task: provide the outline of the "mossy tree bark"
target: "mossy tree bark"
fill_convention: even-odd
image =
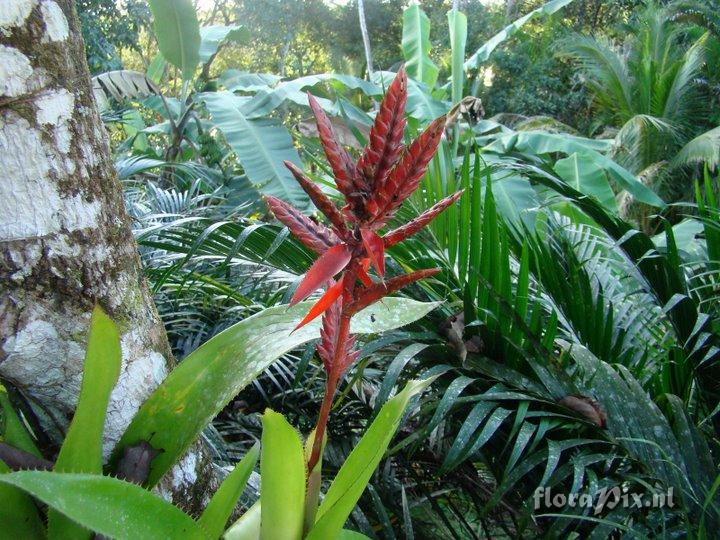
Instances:
[[[48,429],[64,430],[72,415],[79,391],[88,326],[93,305],[98,302],[121,327],[123,363],[120,379],[111,397],[106,427],[105,449],[108,454],[143,401],[164,378],[173,362],[165,332],[146,284],[105,133],[95,105],[73,0],[1,0],[0,15],[0,288],[0,377],[27,398]],[[196,508],[207,496],[210,463],[201,449],[195,449],[175,470],[162,489],[188,509]]]

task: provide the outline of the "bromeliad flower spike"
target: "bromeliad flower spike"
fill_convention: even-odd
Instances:
[[[416,189],[440,141],[447,120],[444,116],[433,121],[425,131],[406,148],[402,144],[405,122],[405,106],[407,98],[407,79],[402,68],[389,87],[370,132],[368,144],[356,164],[339,143],[328,118],[312,95],[308,94],[309,103],[316,117],[319,135],[338,187],[347,204],[339,210],[316,184],[291,162],[284,162],[314,204],[327,218],[329,226],[315,222],[288,204],[274,197],[267,197],[267,202],[276,217],[305,245],[320,255],[298,286],[290,305],[298,303],[322,287],[327,286],[326,291],[299,324],[299,328],[322,314],[321,341],[317,349],[327,373],[325,397],[321,407],[312,450],[308,463],[308,471],[312,471],[318,462],[327,419],[338,382],[359,353],[354,350],[355,338],[349,335],[351,317],[364,308],[399,289],[420,279],[434,275],[439,269],[422,270],[385,280],[384,250],[417,232],[460,197],[461,191],[442,200],[417,218],[381,236],[377,233],[392,217],[401,205]],[[367,274],[371,265],[380,280],[375,281]]]

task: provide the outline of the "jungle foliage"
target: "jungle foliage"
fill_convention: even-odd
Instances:
[[[153,18],[135,19],[143,46],[126,44],[124,31],[104,30],[127,69],[111,63],[94,76],[96,96],[108,129],[143,262],[176,356],[183,361],[139,411],[108,464],[99,462],[102,418],[77,414],[52,470],[0,474],[0,486],[29,529],[59,534],[81,527],[112,537],[339,538],[713,538],[720,522],[718,437],[720,433],[720,178],[719,23],[716,1],[565,0],[509,2],[491,8],[470,0],[453,9],[445,2],[364,1],[376,70],[368,74],[357,23],[357,2],[338,7],[318,1],[252,2],[218,0],[199,12],[189,1],[150,0]],[[360,276],[353,258],[364,249],[366,287],[387,288],[411,271],[439,270],[354,316],[356,347],[327,410],[328,326],[317,319],[291,333],[317,300],[326,308],[342,292],[312,293],[339,272],[307,239],[307,230],[338,234],[338,255]],[[378,196],[343,182],[343,167],[358,175],[387,120],[386,100],[399,85],[406,89],[406,106],[393,143],[398,151],[440,126],[436,151],[412,193],[370,230],[358,213]],[[150,439],[165,451],[154,459],[142,487],[151,488],[199,436],[211,446],[217,464],[234,467],[202,516],[191,517],[137,485],[113,477],[122,449]],[[78,410],[102,410],[118,374],[98,366],[96,336],[103,331],[112,350],[113,324],[97,311],[91,329],[85,378]],[[597,500],[614,492],[651,500],[672,492],[673,507],[616,504],[554,507],[538,497],[542,490]],[[39,457],[40,453],[2,393],[4,442]],[[376,238],[421,216],[438,203],[442,208],[424,230],[398,244]],[[321,415],[327,415],[327,438],[316,444],[311,433]],[[238,498],[246,513],[225,527]],[[86,22],[89,58],[99,42]],[[30,496],[50,507],[45,524]],[[87,512],[89,501],[104,501],[103,512]],[[394,193],[381,177],[384,204]],[[350,211],[329,211],[344,198]],[[258,458],[261,487],[251,481]],[[327,150],[331,127],[340,143]],[[152,512],[164,518],[150,521],[137,517]]]

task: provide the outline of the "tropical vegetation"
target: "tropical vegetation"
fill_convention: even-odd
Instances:
[[[42,424],[30,422],[9,380],[1,396],[0,491],[8,502],[0,521],[27,537],[90,537],[91,531],[113,538],[713,538],[720,525],[720,81],[720,11],[716,1],[564,0],[512,2],[358,2],[214,0],[197,8],[188,0],[149,0],[149,12],[135,0],[117,6],[96,0],[78,3],[97,105],[106,127],[146,276],[179,364],[140,407],[110,457],[102,458],[104,412],[122,366],[117,325],[99,307],[94,310],[76,414],[54,454],[41,451]],[[207,445],[226,477],[200,515],[190,515],[151,491],[198,439]],[[141,477],[126,476],[127,451],[147,444],[151,457]]]

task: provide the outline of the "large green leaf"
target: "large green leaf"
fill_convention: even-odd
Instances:
[[[149,0],[150,7],[153,13],[155,34],[157,38],[159,48],[164,58],[181,70],[183,79],[187,80],[191,79],[199,61],[199,51],[201,40],[198,21],[195,9],[190,0]]]
[[[535,191],[528,180],[518,175],[498,175],[498,179],[493,174],[492,179],[492,189],[498,212],[510,224],[518,226],[522,223],[532,228],[535,222],[539,200]]]
[[[408,93],[406,109],[406,114],[423,122],[428,122],[442,115],[447,113],[450,107],[448,103],[440,101],[431,96],[428,87],[423,83],[409,78],[407,87]],[[387,71],[379,71],[373,73],[372,77],[374,82],[384,87],[388,87],[396,75],[396,73]]]
[[[230,474],[225,478],[207,506],[199,520],[200,525],[204,528],[211,538],[219,538],[225,529],[225,525],[236,505],[238,500],[257,461],[259,453],[259,447],[256,443],[248,452],[242,460],[238,463]]]
[[[21,488],[52,508],[87,528],[111,538],[133,540],[166,540],[172,538],[195,539],[205,539],[209,538],[193,519],[178,508],[137,485],[109,477],[97,475],[61,473],[45,471],[21,471],[13,473],[0,475],[0,483]]]
[[[320,540],[334,538],[340,533],[344,524],[351,513],[383,456],[402,418],[410,399],[424,389],[432,382],[433,378],[424,380],[409,382],[404,389],[384,405],[371,425],[346,460],[331,485],[318,510],[316,523],[307,536],[308,540]]]
[[[110,395],[120,373],[121,361],[121,349],[119,332],[115,324],[100,307],[96,306],[93,310],[85,359],[82,383],[77,407],[54,467],[55,472],[64,472],[102,474],[103,434],[107,407]],[[48,516],[48,530],[50,538],[89,538],[90,534],[66,517],[51,510]]]
[[[403,17],[402,51],[406,62],[405,66],[409,77],[422,82],[432,89],[437,79],[439,69],[429,57],[431,47],[429,35],[430,31],[430,22],[428,17],[416,3],[404,9]]]
[[[639,201],[657,207],[665,207],[664,202],[649,188],[637,179],[634,175],[611,159],[599,152],[607,149],[607,142],[600,141],[564,134],[549,133],[542,131],[523,131],[502,135],[484,147],[483,150],[504,154],[514,151],[541,155],[545,154],[562,153],[569,155],[578,152],[582,154],[586,160],[603,170]]]
[[[238,25],[229,26],[219,25],[203,27],[200,30],[201,42],[199,50],[199,61],[203,63],[207,62],[215,55],[222,44],[227,41],[243,44],[248,42],[250,38],[250,31],[245,27]]]
[[[279,357],[302,344],[319,337],[320,323],[319,319],[294,332],[294,328],[312,306],[312,302],[304,302],[292,307],[282,305],[269,308],[232,326],[214,337],[185,358],[140,408],[117,447],[115,460],[124,447],[144,440],[164,451],[152,461],[148,485],[154,485],[187,449],[216,414],[241,390]],[[351,329],[352,333],[379,333],[414,322],[436,307],[438,303],[424,303],[402,298],[388,297],[381,303],[371,306],[354,317]]]
[[[575,152],[568,157],[557,161],[554,166],[554,170],[558,175],[575,189],[587,195],[595,197],[603,206],[616,213],[617,207],[615,196],[609,184],[605,173],[600,166],[583,152]]]
[[[302,539],[305,498],[305,485],[306,469],[303,445],[298,433],[282,415],[267,408],[263,416],[262,450],[261,459],[261,532],[260,536],[262,540],[298,540]]]
[[[484,43],[465,63],[465,70],[476,69],[487,60],[495,49],[502,43],[510,37],[526,23],[534,18],[552,14],[559,10],[574,0],[552,0],[513,22]]]
[[[263,73],[253,73],[232,69],[227,69],[219,78],[219,82],[228,90],[233,92],[237,91],[248,92],[257,92],[261,90],[269,91],[273,87],[282,79],[278,75]]]
[[[279,83],[274,88],[259,92],[242,107],[243,113],[249,118],[261,118],[265,117],[281,105],[288,101],[305,107],[309,106],[306,89],[324,83],[354,90],[359,90],[369,96],[377,96],[381,95],[381,89],[372,83],[363,79],[349,75],[328,73],[305,76]],[[318,103],[329,113],[337,115],[341,112],[329,99],[317,97]],[[237,86],[233,89],[244,90]]]
[[[451,46],[451,100],[453,104],[457,103],[463,98],[463,91],[464,69],[463,64],[467,39],[467,17],[460,11],[453,9],[447,13]]]
[[[310,209],[310,203],[306,194],[282,162],[286,160],[303,167],[290,135],[286,128],[278,121],[272,118],[250,119],[240,109],[243,99],[229,92],[201,93],[200,98],[206,105],[215,124],[220,130],[235,153],[249,179],[264,193],[278,197],[304,210]]]

